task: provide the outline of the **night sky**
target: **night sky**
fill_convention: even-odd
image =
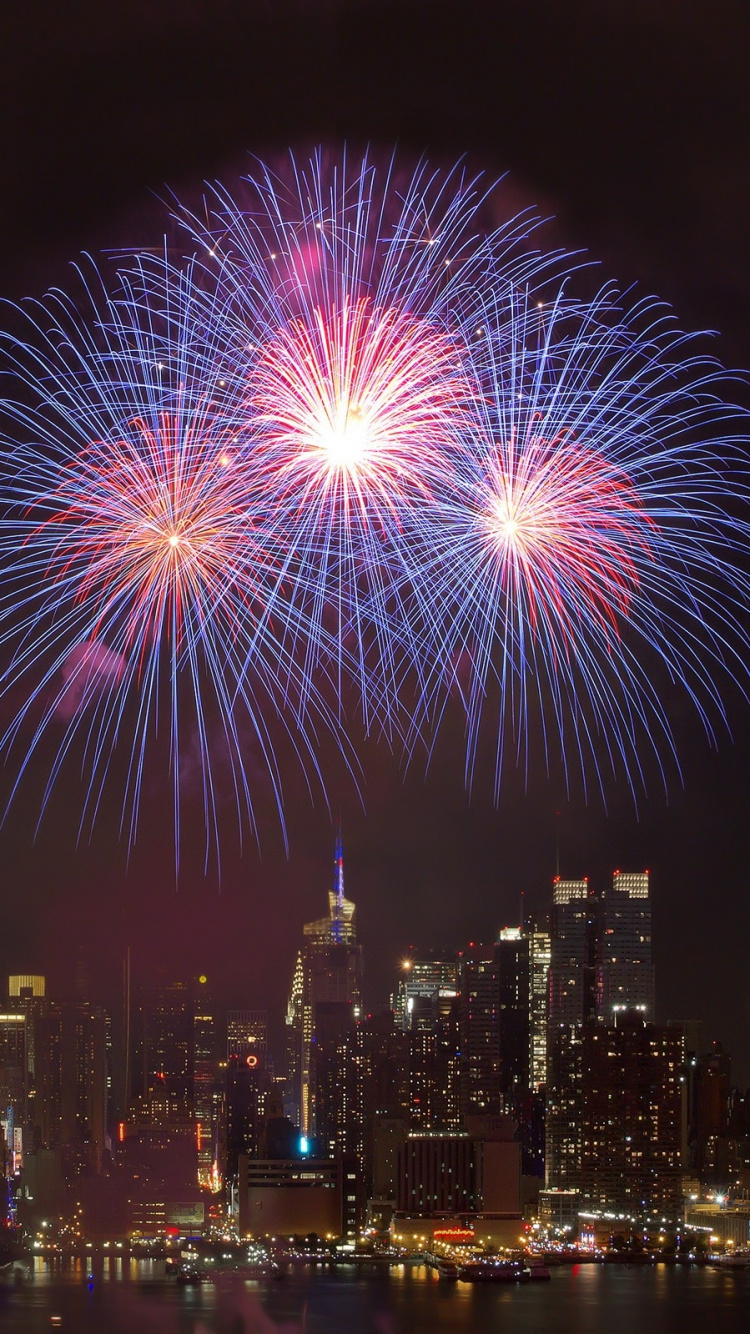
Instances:
[[[190,195],[205,177],[233,181],[248,150],[260,154],[346,140],[450,165],[461,153],[491,178],[508,171],[511,198],[555,216],[548,242],[588,250],[606,277],[668,299],[685,327],[719,330],[713,348],[727,365],[750,367],[750,23],[744,1],[642,0],[458,3],[260,0],[120,0],[72,5],[5,0],[4,127],[0,141],[0,293],[16,299],[68,281],[65,265],[83,250],[159,243],[167,188]],[[750,1083],[748,948],[750,937],[750,703],[728,699],[732,730],[713,753],[683,699],[666,700],[680,750],[684,783],[673,777],[668,800],[656,785],[637,815],[624,784],[607,786],[606,801],[566,796],[558,776],[509,774],[498,810],[481,762],[471,803],[464,792],[460,721],[450,716],[427,778],[418,762],[406,776],[384,744],[362,747],[364,810],[352,782],[338,771],[329,783],[330,813],[318,792],[314,807],[290,765],[287,860],[277,824],[261,794],[261,855],[249,836],[242,858],[228,837],[220,880],[203,877],[202,839],[187,835],[177,890],[166,791],[150,787],[139,842],[130,854],[118,839],[117,810],[105,805],[92,839],[77,847],[79,785],[75,770],[58,789],[33,847],[34,801],[27,793],[0,834],[0,970],[48,972],[57,991],[70,991],[79,958],[89,972],[91,997],[117,1005],[122,944],[129,941],[139,975],[163,961],[172,974],[208,970],[227,1004],[267,1007],[277,1034],[303,920],[322,914],[332,881],[335,820],[343,816],[347,894],[356,901],[370,1007],[386,1002],[400,954],[409,943],[458,945],[518,919],[521,891],[529,912],[547,907],[556,857],[556,811],[560,811],[560,870],[604,886],[614,868],[651,870],[659,1018],[704,1018],[706,1039],[721,1038],[733,1053],[736,1081]]]

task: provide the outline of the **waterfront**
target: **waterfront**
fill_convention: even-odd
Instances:
[[[92,1265],[92,1281],[82,1260],[51,1265],[38,1259],[21,1284],[6,1276],[0,1283],[0,1319],[4,1334],[42,1334],[58,1328],[67,1334],[221,1334],[450,1334],[485,1334],[496,1329],[521,1334],[631,1334],[635,1328],[651,1334],[702,1334],[710,1327],[723,1334],[746,1331],[750,1306],[750,1271],[732,1275],[708,1267],[584,1265],[553,1270],[551,1283],[491,1286],[441,1282],[433,1272],[420,1268],[365,1278],[343,1269],[334,1273],[302,1269],[275,1283],[206,1283],[197,1288],[179,1289],[163,1275],[163,1262],[114,1260]]]

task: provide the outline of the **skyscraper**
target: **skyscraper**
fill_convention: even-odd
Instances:
[[[552,931],[549,981],[549,1024],[551,1028],[582,1022],[584,1015],[584,974],[589,961],[591,941],[589,879],[566,880],[556,877],[553,883]]]
[[[267,1031],[268,1027],[266,1010],[230,1010],[227,1014],[227,1059],[236,1056],[244,1060],[249,1056],[256,1056],[259,1062],[267,1062]]]
[[[593,902],[588,879],[564,880],[557,876],[553,882],[550,955],[545,1146],[545,1169],[547,1185],[563,1189],[579,1189],[581,1168],[583,1095],[582,1072],[582,1033],[584,1021],[593,1019],[594,988],[589,986],[595,954]]]
[[[265,1120],[267,1099],[272,1083],[268,1067],[267,1014],[266,1010],[230,1010],[227,1015],[226,1109],[225,1144],[225,1174],[230,1180],[236,1177],[239,1155],[257,1158]]]
[[[33,1120],[42,1147],[61,1149],[64,1174],[69,1177],[101,1170],[107,1121],[106,1029],[104,1010],[83,1002],[54,1002],[44,999],[30,1018],[34,1029]]]
[[[302,1101],[301,1084],[302,1058],[303,1002],[304,980],[303,953],[300,949],[297,954],[287,1006],[285,1018],[285,1053],[286,1057],[285,1106],[287,1114],[295,1125],[301,1125],[301,1105]]]
[[[514,1097],[526,1091],[530,1086],[530,960],[529,940],[521,927],[507,927],[500,930],[494,949],[494,959],[498,966],[499,1042],[501,1086],[506,1104]]]
[[[413,1013],[420,1000],[436,1001],[456,998],[458,994],[458,963],[456,954],[448,951],[428,951],[415,955],[410,953],[402,962],[397,992],[392,999],[392,1007],[395,1013],[397,1026],[406,1029],[412,1027]]]
[[[155,981],[145,987],[141,995],[136,1024],[136,1052],[133,1066],[134,1090],[138,1094],[138,1119],[154,1124],[185,1123],[193,1119],[193,1083],[194,1027],[192,998],[189,986],[183,981]]]
[[[616,1025],[590,1024],[583,1028],[581,1056],[581,1148],[580,1185],[583,1198],[590,1206],[640,1212],[645,1209],[657,1209],[675,1216],[681,1205],[682,1138],[681,1121],[681,1074],[684,1057],[683,1036],[677,1027],[663,1027],[644,1022],[635,1011],[618,1014]]]
[[[305,924],[303,931],[303,944],[295,969],[288,1011],[287,1046],[292,1055],[292,1068],[299,1052],[299,1088],[300,1122],[304,1134],[310,1136],[319,1134],[316,1115],[316,1076],[324,1082],[324,1063],[336,1045],[361,1015],[362,951],[356,940],[355,905],[344,895],[344,865],[342,840],[340,834],[335,842],[334,885],[328,896],[329,911],[327,916]],[[329,1133],[321,1124],[320,1130],[324,1137]]]
[[[612,887],[603,895],[602,926],[597,973],[598,1011],[605,1024],[612,1024],[616,1010],[636,1008],[647,1021],[653,1022],[655,1009],[655,985],[651,946],[651,909],[648,872],[628,873],[617,871],[613,874]]]
[[[499,967],[492,948],[472,945],[461,956],[460,982],[461,1000],[461,1110],[463,1116],[480,1113],[498,1113],[501,1102]]]
[[[549,1016],[549,977],[551,962],[551,933],[532,923],[527,930],[529,945],[529,1030],[530,1052],[529,1056],[530,1088],[537,1092],[545,1087],[547,1083],[548,1026]]]
[[[215,1008],[207,976],[201,973],[195,982],[193,1012],[193,1100],[198,1158],[198,1178],[201,1185],[207,1188],[211,1183],[213,1170],[218,1156],[218,1113],[220,1102],[218,1094],[218,1056]]]

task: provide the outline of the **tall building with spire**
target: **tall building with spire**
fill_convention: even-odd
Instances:
[[[356,940],[355,904],[345,897],[343,841],[340,832],[335,845],[333,888],[328,893],[328,915],[304,924],[302,945],[295,968],[287,1014],[287,1050],[289,1058],[290,1111],[298,1100],[291,1079],[298,1078],[300,1124],[304,1135],[326,1137],[325,1128],[318,1124],[323,1114],[315,1087],[324,1082],[324,1066],[328,1054],[353,1027],[361,1013],[362,951]]]

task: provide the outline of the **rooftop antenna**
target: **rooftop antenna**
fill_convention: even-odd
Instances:
[[[339,943],[342,939],[344,892],[343,845],[343,840],[341,828],[341,821],[339,820],[335,849],[334,884],[334,908],[332,930],[334,940]]]

